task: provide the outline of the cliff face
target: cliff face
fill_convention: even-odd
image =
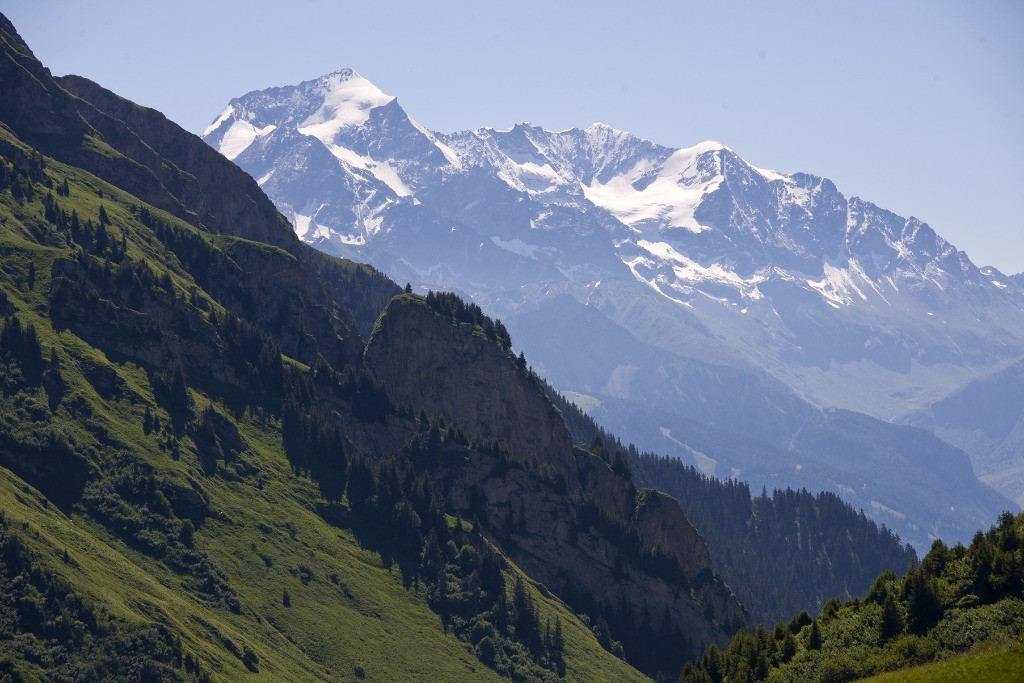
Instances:
[[[475,515],[513,561],[530,576],[577,609],[588,613],[593,620],[616,618],[610,636],[623,642],[627,659],[644,670],[642,646],[620,627],[629,622],[638,630],[653,635],[677,634],[681,658],[695,657],[711,643],[722,645],[724,637],[746,621],[740,606],[712,572],[702,540],[693,555],[674,555],[672,550],[653,544],[647,536],[642,540],[680,560],[681,574],[674,574],[667,563],[656,568],[637,555],[629,537],[630,528],[623,520],[595,518],[590,507],[579,507],[557,487],[543,481],[527,470],[508,466],[495,457],[475,457],[470,466],[439,474],[439,488],[447,492],[447,506],[465,516]],[[670,538],[685,521],[677,505],[662,516],[650,514],[645,521],[652,537]],[[580,459],[597,458],[580,452]]]
[[[653,546],[659,547],[677,559],[688,576],[695,576],[712,565],[711,557],[704,540],[683,513],[677,501],[669,495],[659,491],[644,488],[638,496],[635,512],[635,520],[638,530],[645,540]]]
[[[517,459],[526,461],[536,458],[559,469],[571,482],[577,479],[570,435],[557,412],[540,388],[529,383],[523,370],[518,367],[508,352],[489,342],[468,323],[454,323],[431,311],[420,296],[406,295],[393,299],[382,315],[367,345],[365,356],[368,365],[385,383],[391,396],[399,403],[410,403],[416,410],[426,407],[463,426],[471,435],[503,442]]]
[[[570,435],[556,408],[511,354],[473,327],[437,313],[415,294],[395,297],[379,319],[365,351],[365,361],[395,401],[438,412],[445,420],[463,427],[469,435],[500,443],[507,451],[496,453],[469,449],[462,464],[437,468],[432,472],[450,510],[478,519],[514,562],[540,583],[595,619],[616,617],[611,637],[622,640],[628,657],[638,656],[636,633],[678,634],[682,657],[695,655],[711,643],[723,644],[726,634],[747,621],[742,609],[713,571],[707,547],[671,497],[650,490],[637,491],[628,478],[614,472],[607,462],[593,454],[572,447]],[[621,624],[633,624],[635,633],[624,633]]]

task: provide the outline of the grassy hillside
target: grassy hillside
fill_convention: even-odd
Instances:
[[[309,297],[293,305],[266,292],[228,289],[253,262],[271,273],[287,272],[293,256],[277,247],[203,232],[82,170],[42,156],[0,127],[3,184],[0,193],[0,500],[6,536],[5,579],[29,592],[23,601],[4,605],[0,620],[3,671],[28,680],[50,678],[59,667],[98,680],[111,677],[111,669],[92,666],[111,636],[152,624],[158,629],[150,640],[125,638],[119,657],[167,679],[233,680],[490,680],[500,676],[481,661],[478,641],[457,638],[428,599],[429,587],[404,571],[386,537],[368,547],[344,519],[327,519],[323,484],[286,452],[282,438],[280,372],[309,373],[309,364],[292,360],[277,343],[300,350],[315,342],[302,338],[271,342],[238,314],[259,307],[265,324],[286,331],[296,315],[311,328],[319,323]],[[541,625],[558,622],[563,629],[565,680],[643,678],[602,648],[589,628],[544,588],[524,582]],[[557,667],[544,668],[515,648],[514,628],[504,642],[512,649],[490,656],[528,677],[557,677]],[[338,294],[356,291],[375,275],[334,259],[328,265]],[[503,583],[510,598],[519,570],[502,558]],[[486,542],[468,525],[453,537],[479,547]],[[60,663],[38,655],[61,642],[69,651]],[[338,358],[349,351],[322,347],[319,357]],[[344,323],[333,323],[346,340],[359,339]],[[67,641],[54,623],[85,635]],[[297,291],[308,291],[308,282],[283,281]],[[222,270],[198,270],[200,260]],[[183,365],[189,378],[178,382]]]
[[[1024,667],[1024,642],[1016,640],[1007,642],[986,644],[951,660],[919,666],[879,675],[863,680],[873,683],[920,683],[962,681],[984,681],[988,683],[1012,683],[1020,680]]]

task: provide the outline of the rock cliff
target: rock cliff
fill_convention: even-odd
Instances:
[[[369,366],[384,382],[395,402],[411,404],[416,410],[428,405],[448,419],[465,427],[472,436],[504,442],[515,458],[523,460],[540,459],[562,471],[570,481],[576,480],[576,467],[573,459],[571,438],[557,411],[537,384],[529,382],[527,372],[517,365],[510,353],[489,342],[473,325],[445,319],[428,308],[421,296],[403,295],[392,300],[381,316],[367,345],[365,357]]]
[[[621,640],[628,658],[639,656],[638,633],[657,638],[673,633],[680,638],[680,657],[692,656],[711,643],[722,644],[724,636],[748,620],[741,607],[714,572],[706,545],[671,497],[649,490],[637,491],[628,476],[616,473],[602,457],[573,447],[566,425],[539,385],[509,351],[487,337],[479,326],[458,322],[431,309],[420,295],[406,294],[391,300],[368,341],[364,359],[395,401],[440,412],[438,416],[465,429],[470,436],[499,444],[497,450],[470,446],[463,455],[432,471],[450,509],[478,520],[513,561],[537,581],[592,618],[613,622],[612,637]]]

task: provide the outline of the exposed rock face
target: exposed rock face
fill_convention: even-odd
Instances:
[[[645,541],[675,556],[688,576],[694,576],[712,563],[710,554],[704,540],[684,515],[677,501],[666,493],[649,489],[642,489],[638,495],[635,516],[636,526]]]
[[[577,449],[575,452],[582,489],[607,513],[616,519],[627,520],[632,518],[636,494],[635,488],[612,470],[604,460],[590,453]]]
[[[7,18],[0,14],[0,39],[4,44],[5,59],[0,60],[0,80],[4,87],[4,97],[0,99],[0,119],[17,130],[20,138],[34,146],[47,150],[58,148],[68,149],[81,141],[89,131],[89,127],[78,116],[72,99],[52,84],[49,71],[38,61]]]
[[[479,520],[486,530],[520,568],[578,609],[606,615],[627,613],[633,625],[656,632],[679,631],[682,657],[695,656],[710,643],[724,644],[726,635],[747,621],[745,613],[714,572],[706,545],[671,497],[648,490],[639,492],[597,455],[573,448],[565,423],[542,391],[517,364],[513,356],[467,324],[458,324],[436,313],[416,294],[395,297],[379,320],[368,344],[364,359],[396,401],[440,409],[441,417],[477,436],[498,441],[507,448],[507,455],[467,450],[461,465],[435,468],[434,477],[451,510]]]
[[[576,479],[571,438],[559,415],[539,386],[531,385],[509,354],[474,331],[472,325],[455,323],[432,312],[419,296],[406,295],[394,298],[382,315],[367,345],[365,357],[369,366],[384,382],[391,396],[399,403],[409,403],[417,409],[427,406],[466,428],[469,433],[484,439],[495,439],[506,444],[517,459],[527,460],[537,458],[560,469],[570,481]]]
[[[626,539],[618,538],[551,482],[545,482],[524,468],[509,465],[494,456],[475,454],[468,466],[438,472],[439,489],[446,491],[448,508],[468,516],[474,515],[515,564],[575,608],[595,616],[627,613],[635,626],[657,632],[679,632],[680,659],[695,657],[712,643],[723,646],[731,632],[746,623],[746,614],[713,571],[705,544],[670,497],[650,492],[665,504],[645,510],[643,540],[678,560],[683,577],[644,565]],[[609,516],[615,529],[629,530],[624,521]],[[610,471],[597,457],[577,451],[580,460],[593,459]],[[663,548],[654,543],[656,537],[671,544]],[[629,634],[612,632],[614,638],[626,640]],[[626,656],[631,659],[639,653],[627,649]],[[681,540],[675,542],[673,534],[681,534]],[[595,500],[595,507],[608,512]]]

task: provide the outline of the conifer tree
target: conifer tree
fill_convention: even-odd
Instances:
[[[810,650],[815,650],[820,649],[822,644],[821,635],[817,620],[816,619],[812,621],[808,638],[807,647]]]
[[[904,627],[904,621],[899,606],[891,593],[887,593],[882,606],[882,619],[880,627],[880,635],[883,641],[891,639],[902,632]]]
[[[565,647],[563,632],[560,617],[556,616],[555,628],[552,643],[553,656],[560,660],[564,657],[564,645]]]

